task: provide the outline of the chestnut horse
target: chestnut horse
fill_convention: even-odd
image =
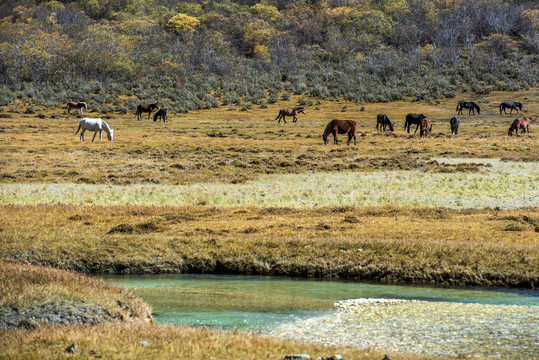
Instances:
[[[86,111],[87,109],[87,103],[85,102],[76,102],[72,101],[67,103],[67,112],[70,113],[70,110],[74,108],[80,111],[79,112],[79,113],[83,114],[83,107]]]
[[[142,104],[138,105],[136,112],[137,120],[142,120],[142,113],[147,111],[148,115],[148,120],[150,120],[150,116],[152,111],[157,108],[158,109],[160,108],[159,104],[160,103],[156,102],[155,103],[147,104]]]
[[[432,125],[429,119],[427,118],[423,118],[421,121],[420,137],[427,137],[432,130]]]
[[[278,123],[280,123],[281,119],[286,123],[285,117],[288,116],[292,116],[293,118],[293,122],[297,122],[297,115],[300,113],[306,114],[303,107],[296,107],[298,108],[288,109],[281,109],[276,119],[274,120],[278,120]]]
[[[325,145],[327,145],[329,141],[328,137],[331,133],[334,137],[334,144],[338,144],[337,138],[337,134],[348,134],[348,140],[347,145],[349,145],[353,137],[354,140],[354,145],[356,145],[356,122],[351,120],[331,120],[327,125],[324,132],[322,137]]]
[[[386,114],[378,114],[377,117],[377,123],[376,127],[377,131],[381,131],[383,129],[384,133],[386,130],[386,126],[388,126],[390,131],[394,131],[393,125],[389,119]]]
[[[515,119],[513,122],[508,131],[508,136],[512,136],[513,131],[515,131],[515,134],[518,135],[518,130],[522,128],[521,134],[526,132],[529,136],[529,131],[530,119],[523,117],[525,118]]]

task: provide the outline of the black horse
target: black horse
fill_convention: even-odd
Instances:
[[[518,110],[519,108],[522,112],[522,103],[518,102],[502,102],[499,106],[500,114],[502,114],[502,109],[505,114],[506,114],[506,110],[507,108],[511,109],[510,112],[511,114],[514,108],[518,114]]]
[[[153,121],[156,122],[159,118],[160,120],[161,121],[166,122],[168,119],[168,112],[167,108],[162,108],[158,110],[154,115]]]
[[[414,134],[416,133],[418,129],[421,124],[421,122],[426,116],[422,114],[409,113],[406,117],[405,121],[404,128],[409,134],[410,132],[410,126],[413,124],[417,125]]]
[[[469,116],[471,112],[471,114],[475,115],[475,113],[474,109],[477,110],[477,113],[480,114],[480,108],[476,103],[472,102],[466,102],[462,101],[458,103],[456,110],[457,110],[457,114],[462,114],[463,107],[464,108],[469,110]]]
[[[460,122],[460,121],[459,117],[455,116],[454,116],[450,119],[451,133],[453,135],[458,135],[458,130]]]

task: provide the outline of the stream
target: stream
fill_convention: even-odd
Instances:
[[[285,340],[374,349],[387,352],[404,352],[428,355],[486,357],[509,359],[532,358],[539,353],[539,291],[533,290],[434,287],[402,285],[385,285],[355,282],[255,276],[166,274],[162,275],[103,275],[103,279],[110,283],[131,289],[152,306],[156,323],[165,324],[218,327],[226,329],[238,328],[255,331]]]

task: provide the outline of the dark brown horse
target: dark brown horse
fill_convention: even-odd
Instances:
[[[429,119],[428,118],[424,118],[421,120],[420,137],[427,137],[431,131],[432,129],[432,125]]]
[[[298,108],[288,109],[281,109],[276,119],[274,120],[278,120],[279,124],[281,119],[286,123],[285,117],[288,116],[292,116],[293,118],[293,122],[297,122],[297,115],[300,113],[306,114],[303,107],[296,107]]]
[[[512,136],[514,130],[516,135],[518,135],[519,128],[520,129],[522,129],[521,134],[526,132],[529,136],[529,131],[530,119],[523,117],[525,118],[515,119],[513,122],[508,131],[508,136]]]
[[[404,130],[407,130],[407,133],[410,133],[410,126],[414,124],[417,125],[414,134],[416,133],[421,124],[422,119],[426,118],[426,116],[422,114],[408,113],[405,119]]]
[[[150,120],[150,116],[152,111],[157,108],[158,109],[160,108],[159,104],[160,103],[156,102],[155,103],[147,104],[142,104],[138,105],[136,112],[137,120],[142,120],[142,113],[147,111],[148,115],[148,120]]]
[[[338,144],[337,138],[337,134],[348,134],[348,140],[347,145],[349,145],[353,137],[354,140],[354,145],[356,145],[356,122],[351,120],[331,120],[327,125],[324,132],[322,137],[325,145],[327,145],[329,141],[329,136],[331,133],[334,137],[334,144]]]
[[[386,130],[386,126],[388,126],[390,131],[394,131],[393,125],[389,119],[386,114],[378,114],[377,117],[377,123],[376,127],[377,131],[381,131],[383,129],[384,133]]]
[[[156,122],[159,118],[160,120],[161,121],[166,122],[168,119],[168,112],[167,108],[162,108],[158,110],[154,115],[153,121]]]
[[[72,101],[67,103],[67,112],[70,113],[70,110],[74,108],[75,109],[79,110],[79,111],[82,115],[83,111],[83,107],[86,111],[87,109],[87,103],[85,102],[78,102]]]
[[[502,102],[499,106],[500,114],[502,114],[502,110],[506,115],[506,109],[509,108],[510,110],[511,115],[514,108],[518,114],[518,110],[519,108],[522,112],[522,103],[518,102]]]

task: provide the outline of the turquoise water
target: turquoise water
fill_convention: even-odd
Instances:
[[[254,276],[203,275],[111,275],[101,276],[109,283],[131,289],[151,305],[157,323],[182,325],[209,326],[228,328],[243,328],[257,330],[268,328],[283,323],[292,322],[318,316],[333,309],[333,303],[340,300],[362,298],[376,298],[418,300],[432,302],[469,303],[491,305],[539,306],[539,291],[529,290],[520,290],[465,288],[449,288],[414,286],[384,285],[338,281],[312,280]]]

